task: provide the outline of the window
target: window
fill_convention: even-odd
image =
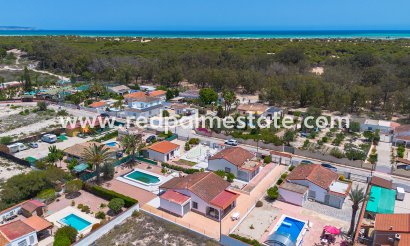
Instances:
[[[30,244],[34,244],[34,236],[30,236],[29,238]]]
[[[18,241],[18,246],[27,246],[27,242],[25,239],[23,240],[19,242]]]
[[[198,203],[196,202],[192,202],[192,208],[197,209],[198,209]]]
[[[227,167],[225,167],[225,172],[226,172],[230,173],[231,171],[231,169]]]

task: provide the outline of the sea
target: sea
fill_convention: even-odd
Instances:
[[[378,39],[410,39],[410,30],[310,30],[296,31],[292,30],[270,31],[130,31],[87,30],[0,30],[0,36],[72,36],[95,37],[131,37],[154,38],[191,38],[214,39],[325,39],[329,38],[336,39],[350,39],[355,38]]]

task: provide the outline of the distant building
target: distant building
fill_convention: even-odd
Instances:
[[[240,194],[238,194],[228,190],[230,184],[222,178],[212,172],[199,172],[182,177],[176,177],[161,185],[160,188],[160,208],[171,213],[181,217],[191,211],[201,214],[205,216],[219,221],[233,209],[236,207],[236,201]]]
[[[237,111],[242,115],[251,115],[249,114],[256,115],[264,115],[265,113],[269,108],[269,106],[263,104],[257,103],[252,103],[248,104],[241,104],[237,107]]]
[[[284,117],[283,116],[283,110],[279,109],[281,108],[274,107],[270,107],[265,111],[264,116],[265,117],[271,119],[273,119],[276,114],[278,118]]]
[[[174,110],[176,114],[187,116],[185,115],[191,115],[195,114],[197,109],[193,108],[186,104],[181,104],[177,103],[179,104],[173,104],[169,107]]]
[[[181,156],[180,155],[180,146],[174,143],[167,141],[163,141],[152,144],[151,146],[146,147],[147,152],[148,154],[148,158],[158,161],[162,162],[166,162],[173,159],[173,158]]]
[[[153,86],[147,85],[141,85],[140,88],[140,90],[149,92],[154,91],[157,89]]]
[[[262,164],[256,157],[253,153],[240,147],[231,147],[224,149],[212,156],[208,158],[208,169],[214,171],[220,170],[234,174],[236,178],[244,181],[248,182],[254,178],[259,172],[260,167]]]
[[[185,99],[198,99],[199,97],[199,90],[189,90],[179,93],[179,97],[181,97]]]
[[[410,124],[406,124],[408,125],[403,125],[399,126],[394,129],[393,138],[393,142],[396,146],[400,144],[402,144],[406,146],[406,147],[410,147]]]
[[[119,95],[124,95],[128,93],[130,93],[131,89],[127,86],[123,85],[120,85],[116,86],[108,87],[108,90],[111,92],[115,93]]]
[[[142,117],[147,117],[147,118],[159,115],[160,111],[160,110],[163,106],[163,101],[159,98],[161,97],[156,97],[148,96],[146,93],[142,92],[136,92],[124,96],[124,98],[128,105],[128,107],[124,110],[127,116]]]
[[[361,130],[364,131],[373,131],[380,130],[380,133],[387,134],[392,133],[395,127],[399,126],[398,125],[397,123],[389,121],[379,120],[366,119],[364,123],[362,124],[361,125]]]
[[[337,173],[325,168],[318,164],[306,164],[297,166],[287,177],[285,182],[279,186],[280,199],[286,202],[302,206],[307,199],[310,198],[318,202],[337,208],[342,208],[345,198],[347,197],[351,187],[351,183],[346,183],[338,180],[339,176]]]
[[[156,97],[161,99],[162,101],[166,101],[166,91],[162,90],[154,90],[156,91],[149,92],[148,95],[152,97]]]

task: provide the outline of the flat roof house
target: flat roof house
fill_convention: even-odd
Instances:
[[[101,143],[90,141],[91,142],[79,143],[81,144],[76,144],[64,150],[64,154],[66,155],[69,160],[73,158],[75,158],[82,161],[84,153],[87,148],[89,148],[95,144],[95,145],[99,146],[104,145],[104,148],[108,148],[109,149],[108,152],[110,153],[110,157],[115,158],[116,158],[116,153],[119,151],[121,151],[117,148],[109,146],[107,146]]]
[[[342,208],[344,202],[351,188],[351,184],[349,183],[342,182],[338,180],[339,176],[337,173],[325,168],[318,164],[303,164],[298,166],[287,176],[286,180],[279,188],[280,199],[286,202],[302,206],[308,197],[318,202],[337,208]]]
[[[214,155],[208,158],[208,169],[213,171],[222,170],[226,172],[229,172],[234,174],[236,178],[244,181],[248,182],[254,178],[259,172],[260,167],[262,163],[258,161],[255,155],[251,152],[240,147],[233,147],[229,148],[225,148]]]
[[[212,172],[199,172],[182,177],[176,177],[172,179],[160,186],[160,208],[178,216],[182,217],[190,211],[195,212],[219,221],[221,219],[231,211],[236,205],[236,201],[240,194],[227,190],[230,184],[222,178]]]
[[[130,92],[131,89],[127,86],[123,85],[117,85],[119,86],[108,87],[108,90],[119,95],[124,95]]]
[[[167,141],[160,141],[162,142],[158,142],[151,145],[146,148],[148,156],[148,158],[158,161],[162,162],[166,162],[176,157],[180,156],[180,146],[177,144]]]
[[[372,245],[383,245],[402,246],[406,246],[410,245],[410,214],[377,214],[375,218],[374,230],[373,237],[373,241]]]

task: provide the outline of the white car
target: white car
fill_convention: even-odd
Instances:
[[[228,139],[230,140],[227,140],[224,142],[226,145],[237,146],[238,144],[237,140],[233,139]]]

